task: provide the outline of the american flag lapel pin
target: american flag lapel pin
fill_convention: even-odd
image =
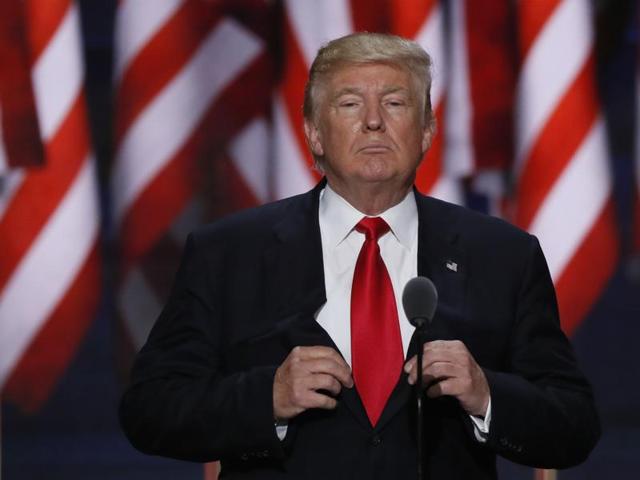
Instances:
[[[446,263],[446,268],[450,270],[450,271],[457,272],[458,270],[458,265],[456,262],[449,260]]]

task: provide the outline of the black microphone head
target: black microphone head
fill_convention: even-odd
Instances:
[[[436,288],[432,281],[428,278],[419,276],[412,279],[407,283],[403,291],[402,300],[404,311],[411,324],[417,327],[423,325],[425,320],[429,323],[432,321],[438,301],[438,296]]]

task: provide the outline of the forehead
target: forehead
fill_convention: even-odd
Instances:
[[[341,66],[334,71],[328,74],[325,82],[325,87],[331,95],[339,94],[342,90],[349,91],[369,90],[382,91],[391,89],[395,90],[402,89],[411,94],[415,87],[414,82],[411,81],[411,76],[408,70],[396,65],[380,63],[374,63],[370,64],[353,64]]]

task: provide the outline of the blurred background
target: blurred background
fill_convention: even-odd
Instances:
[[[434,58],[432,104],[438,119],[438,135],[419,172],[416,185],[426,193],[507,219],[539,236],[555,283],[564,327],[594,388],[603,424],[603,437],[586,464],[561,472],[538,472],[500,460],[501,478],[636,479],[640,470],[640,364],[636,342],[640,337],[640,158],[637,137],[640,8],[635,0],[208,0],[125,0],[117,1],[27,0],[0,2],[0,412],[1,478],[6,479],[213,479],[216,467],[144,456],[132,449],[118,427],[117,406],[133,354],[141,346],[167,295],[185,237],[192,228],[234,211],[308,190],[319,180],[303,142],[301,107],[305,75],[318,47],[329,39],[360,30],[390,32],[418,40]]]

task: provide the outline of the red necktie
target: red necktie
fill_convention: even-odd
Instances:
[[[403,353],[395,296],[389,275],[380,253],[378,238],[388,231],[389,227],[383,219],[378,217],[366,217],[355,226],[357,231],[365,234],[366,238],[358,257],[355,268],[351,296],[351,331],[352,369],[354,381],[371,423],[375,426],[393,389],[397,382],[402,369]]]

